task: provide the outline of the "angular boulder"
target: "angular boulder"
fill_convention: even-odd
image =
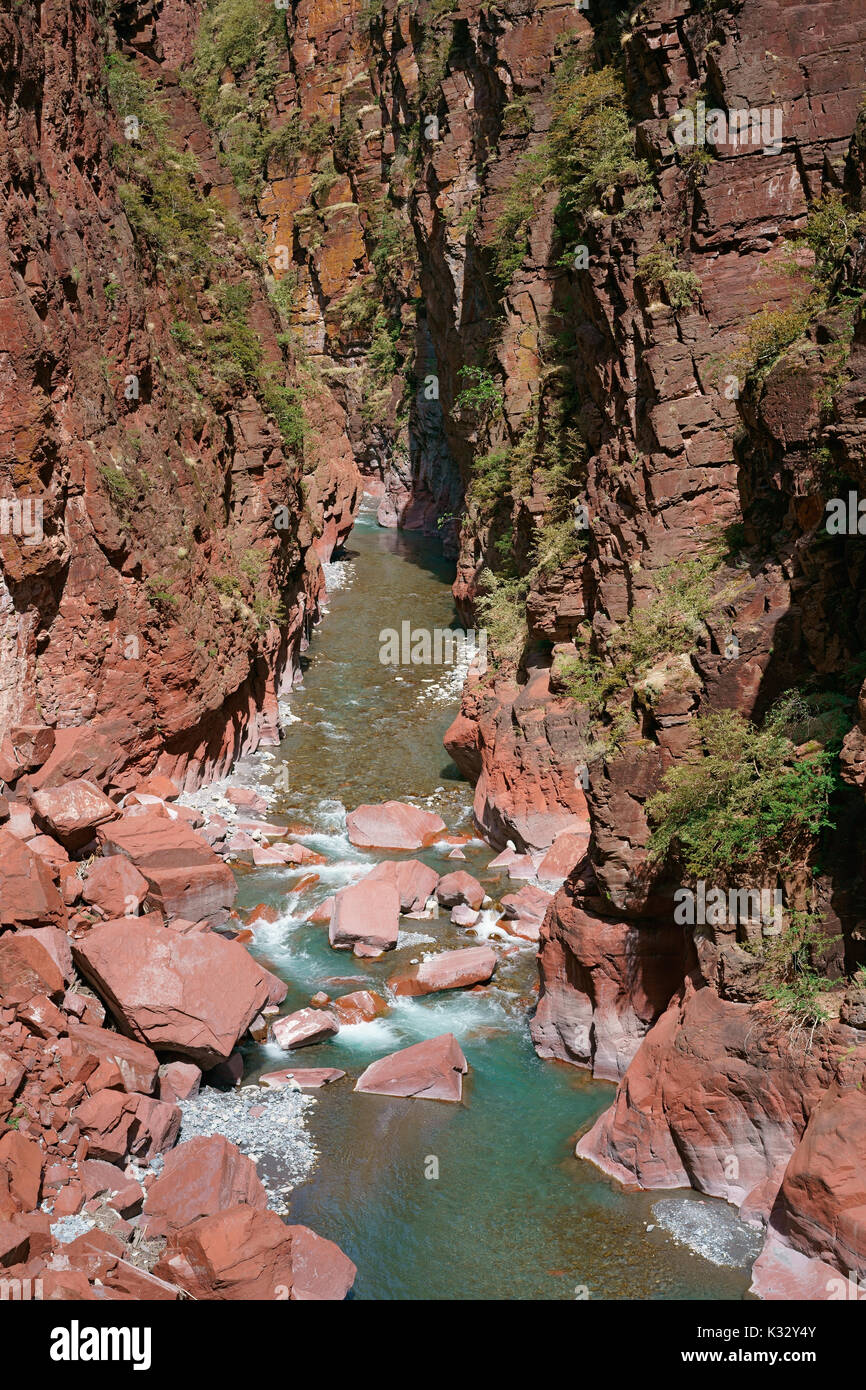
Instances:
[[[100,829],[97,838],[104,855],[124,855],[148,882],[151,897],[167,917],[179,917],[194,922],[226,912],[233,904],[238,889],[230,869],[203,838],[197,834],[181,819],[169,820],[164,816],[148,812],[141,816],[129,815]]]
[[[586,828],[578,831],[567,831],[558,835],[539,863],[537,871],[537,881],[541,887],[554,891],[558,889],[585,855],[588,847],[590,836],[590,829],[588,823]]]
[[[267,1206],[267,1194],[251,1160],[221,1134],[191,1138],[167,1154],[161,1174],[148,1190],[144,1206],[149,1235],[163,1235],[186,1226],[200,1218],[240,1205],[263,1209]]]
[[[510,924],[508,928],[512,933],[530,941],[539,941],[541,926],[548,908],[553,899],[553,895],[534,885],[526,884],[523,888],[502,898],[501,905],[504,917]]]
[[[136,915],[147,896],[149,889],[148,882],[129,860],[122,856],[115,855],[95,860],[89,870],[83,889],[83,896],[85,901],[100,908],[111,918]]]
[[[240,1205],[199,1220],[169,1236],[165,1251],[155,1268],[154,1275],[180,1287],[197,1299],[236,1301],[302,1299],[343,1300],[355,1279],[356,1267],[334,1243],[326,1241],[314,1249],[306,1236],[298,1235],[307,1228],[287,1228],[273,1211]],[[295,1252],[298,1260],[297,1290],[295,1286]]]
[[[435,842],[446,830],[445,822],[435,814],[400,801],[390,801],[377,805],[361,805],[347,815],[347,830],[350,843],[360,848],[417,850]]]
[[[83,1056],[94,1059],[96,1066],[109,1062],[116,1067],[126,1091],[150,1095],[154,1088],[158,1071],[158,1059],[150,1047],[111,1030],[89,1024],[76,1022],[70,1018],[67,1026],[70,1050]]]
[[[329,929],[330,944],[337,949],[353,949],[356,954],[379,954],[396,946],[399,932],[400,898],[396,883],[389,878],[370,880],[369,876],[360,882],[343,889],[335,895]]]
[[[164,926],[157,913],[141,918],[124,918],[100,924],[74,945],[75,963],[105,1001],[120,1027],[130,1036],[156,1049],[176,1053],[207,1069],[226,1059],[270,997],[272,978],[256,964],[243,947],[212,932],[183,934]]]
[[[468,987],[488,982],[495,971],[497,960],[496,952],[489,945],[459,949],[440,953],[391,977],[387,983],[396,995],[421,996],[440,991]]]
[[[32,800],[37,819],[66,849],[74,851],[81,848],[93,839],[97,828],[120,816],[120,808],[93,783],[84,779],[78,779],[59,786],[37,791]]]
[[[0,937],[0,1003],[7,1006],[25,1004],[36,996],[45,996],[57,1000],[62,997],[64,990],[64,981],[60,970],[46,946],[34,936],[14,933],[7,933]]]
[[[403,1097],[424,1098],[459,1103],[462,1098],[462,1077],[468,1070],[468,1065],[454,1034],[447,1033],[396,1051],[371,1064],[360,1076],[354,1088],[357,1092]]]
[[[339,1022],[329,1011],[312,1008],[306,1008],[276,1020],[271,1029],[274,1042],[286,1051],[323,1042],[334,1036],[339,1030]]]
[[[475,910],[479,909],[486,895],[483,887],[474,877],[463,869],[444,876],[440,881],[436,889],[436,897],[441,906],[452,908],[459,905],[465,905]]]
[[[0,928],[16,928],[39,927],[52,924],[60,929],[66,926],[68,914],[61,895],[55,883],[51,869],[46,861],[7,829],[3,828],[0,832]]]
[[[400,908],[403,913],[417,912],[423,910],[428,900],[434,893],[440,877],[437,871],[416,858],[402,861],[384,861],[374,867],[363,881],[370,882],[385,880],[394,882],[400,896]]]

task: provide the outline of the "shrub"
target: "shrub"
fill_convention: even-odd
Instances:
[[[765,375],[782,354],[806,331],[815,311],[815,305],[811,296],[800,294],[792,305],[783,309],[764,307],[750,320],[743,345],[732,355],[731,364],[739,374],[745,377]]]
[[[511,495],[512,453],[508,446],[497,446],[473,461],[469,490],[470,497],[484,513],[495,509],[497,504]]]
[[[815,255],[814,277],[821,284],[828,284],[835,276],[843,262],[848,244],[853,236],[866,226],[866,212],[857,212],[847,206],[842,195],[834,190],[819,198],[810,208],[805,229],[801,235],[793,239],[793,245],[807,245]]]
[[[302,451],[307,429],[300,392],[294,387],[288,386],[270,376],[266,376],[260,383],[261,394],[263,402],[274,418],[282,436],[284,444],[291,452],[298,454]]]
[[[759,977],[763,996],[798,1023],[806,1026],[826,1022],[827,1014],[820,1001],[819,995],[832,983],[814,967],[814,959],[828,944],[827,938],[820,930],[820,918],[810,912],[793,912],[787,925],[778,936],[768,938],[764,947],[762,966]]]
[[[642,280],[651,294],[663,291],[674,310],[690,307],[701,297],[701,282],[697,274],[680,269],[677,263],[677,248],[661,241],[653,250],[640,258],[637,263],[637,274]]]
[[[479,620],[487,632],[490,646],[496,658],[502,658],[516,662],[521,656],[526,637],[525,602],[528,590],[528,580],[502,577],[487,569],[483,572],[481,588],[476,604]]]
[[[646,162],[636,159],[622,82],[611,66],[588,72],[582,71],[579,52],[566,58],[554,95],[552,121],[548,142],[551,172],[558,182],[562,202],[568,210],[587,210],[608,187],[629,180],[648,183],[651,175]]]
[[[458,375],[468,383],[459,393],[455,402],[458,409],[472,412],[485,424],[503,412],[505,400],[502,388],[489,371],[479,366],[470,366],[460,368]]]
[[[606,660],[589,652],[564,661],[561,668],[567,693],[588,706],[594,715],[602,713],[608,701],[631,685],[661,658],[691,652],[709,614],[725,595],[715,592],[715,578],[720,562],[718,555],[711,555],[704,559],[676,562],[660,570],[656,579],[657,594],[643,607],[635,607],[607,641]]]
[[[97,466],[99,475],[106,487],[112,501],[119,509],[124,510],[137,498],[138,491],[136,487],[115,464],[100,464]]]
[[[543,144],[522,157],[504,198],[502,208],[495,224],[490,244],[495,274],[502,285],[507,285],[524,260],[528,250],[530,226],[537,210],[539,195],[549,175],[548,148]]]
[[[659,791],[647,802],[647,814],[655,824],[649,844],[650,859],[661,860],[674,850],[688,873],[696,878],[738,875],[749,870],[780,870],[804,863],[821,829],[832,824],[827,811],[834,781],[829,769],[831,755],[826,749],[798,755],[791,733],[801,706],[796,697],[787,697],[773,706],[759,729],[734,710],[722,710],[703,716],[698,722],[701,747],[693,761],[673,768],[665,775]]]

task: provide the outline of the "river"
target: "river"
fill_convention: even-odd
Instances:
[[[480,931],[513,951],[503,957],[492,988],[395,1001],[386,1017],[342,1030],[333,1040],[288,1056],[271,1044],[246,1048],[247,1080],[279,1066],[338,1066],[349,1075],[317,1093],[308,1122],[321,1156],[311,1178],[292,1193],[289,1217],[338,1242],[359,1266],[353,1297],[360,1299],[740,1299],[748,1286],[749,1240],[723,1204],[687,1194],[625,1193],[572,1153],[576,1134],[610,1102],[614,1089],[567,1065],[539,1060],[530,1044],[526,1020],[535,1000],[534,948],[496,933],[494,911],[484,914]],[[408,620],[416,627],[448,627],[454,615],[449,586],[454,572],[432,541],[379,529],[370,513],[361,514],[340,562],[328,566],[330,607],[312,642],[302,687],[290,697],[291,720],[280,748],[251,760],[258,781],[281,787],[271,804],[275,819],[305,829],[297,838],[327,856],[316,883],[299,893],[290,890],[304,873],[281,868],[240,871],[239,908],[272,902],[281,910],[277,922],[256,928],[253,950],[289,984],[285,1012],[305,1006],[317,988],[335,995],[366,986],[384,993],[388,976],[426,951],[476,943],[480,934],[453,927],[446,915],[432,921],[404,921],[398,950],[375,962],[330,949],[326,928],[308,923],[311,907],[388,855],[354,850],[345,835],[345,809],[392,797],[437,809],[452,832],[471,832],[471,791],[449,763],[440,741],[459,703],[459,673],[442,667],[390,668],[379,663],[380,631]],[[462,1105],[354,1094],[352,1081],[369,1062],[401,1046],[447,1031],[454,1032],[470,1064]],[[709,1228],[709,1245],[734,1246],[733,1264],[717,1265],[668,1233],[652,1210],[662,1195],[681,1225],[683,1213]],[[465,866],[495,898],[517,886],[486,867],[494,853],[477,841],[466,846],[466,864],[449,860],[445,846],[420,854],[441,873]]]

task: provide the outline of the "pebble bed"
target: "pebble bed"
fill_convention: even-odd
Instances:
[[[269,1206],[276,1210],[284,1208],[287,1195],[312,1174],[318,1155],[307,1126],[307,1114],[316,1104],[315,1098],[285,1087],[274,1089],[257,1086],[244,1086],[230,1091],[202,1090],[196,1097],[180,1102],[182,1114],[181,1143],[197,1136],[223,1135],[256,1163],[259,1176],[268,1194]]]

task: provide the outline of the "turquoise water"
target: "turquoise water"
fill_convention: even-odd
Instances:
[[[321,1156],[312,1178],[293,1193],[289,1215],[342,1245],[359,1267],[353,1297],[367,1299],[741,1298],[749,1284],[746,1268],[721,1268],[676,1242],[656,1225],[650,1209],[660,1194],[626,1193],[572,1153],[576,1134],[609,1104],[614,1089],[564,1065],[539,1060],[529,1042],[527,1020],[534,1005],[537,975],[533,948],[498,931],[495,911],[485,913],[480,932],[502,952],[495,985],[486,990],[394,1001],[385,1018],[345,1029],[325,1044],[288,1055],[271,1045],[249,1047],[248,1078],[285,1065],[341,1067],[348,1077],[318,1092],[309,1125]],[[440,742],[458,704],[458,684],[441,668],[387,668],[379,662],[379,632],[408,618],[415,627],[447,626],[452,620],[451,571],[428,541],[381,530],[363,515],[350,538],[347,563],[329,569],[345,586],[331,594],[329,611],[312,645],[303,686],[290,700],[294,719],[275,758],[264,762],[261,781],[277,783],[278,763],[287,765],[289,790],[275,799],[276,819],[303,828],[302,840],[328,857],[314,884],[292,891],[311,870],[240,871],[239,907],[271,902],[281,910],[277,923],[255,927],[254,951],[290,985],[285,1012],[304,1006],[318,988],[333,996],[366,986],[385,994],[388,976],[424,952],[477,942],[479,933],[453,927],[448,919],[404,920],[399,948],[380,961],[361,961],[329,947],[326,928],[308,923],[311,907],[388,855],[356,851],[345,837],[344,812],[360,802],[396,797],[435,807],[452,832],[471,832],[471,789],[457,779]],[[462,1105],[356,1095],[353,1081],[369,1062],[397,1048],[447,1030],[456,1034],[470,1065]],[[494,898],[514,885],[486,867],[493,853],[477,841],[466,846],[466,865],[448,860],[449,846],[436,846],[420,855],[442,872],[463,866],[481,879]]]

